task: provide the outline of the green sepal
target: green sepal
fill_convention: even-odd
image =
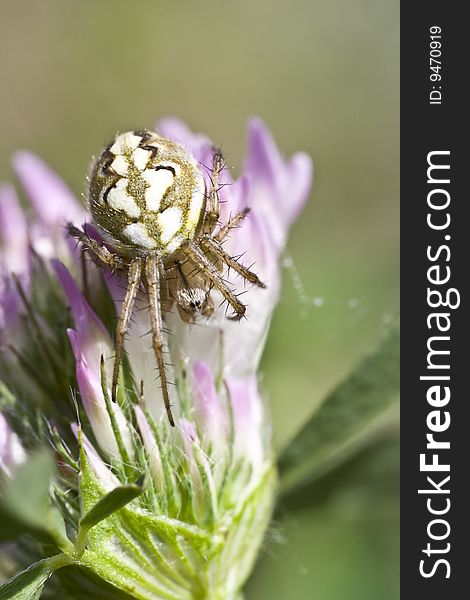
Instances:
[[[86,514],[80,519],[77,540],[77,551],[80,555],[85,548],[86,544],[88,531],[102,521],[106,519],[114,513],[139,496],[144,491],[144,476],[142,476],[134,483],[116,487],[98,500]]]
[[[81,566],[91,570],[109,584],[139,600],[192,600],[196,598],[218,600],[235,597],[235,590],[226,588],[236,586],[237,592],[251,571],[266,525],[270,517],[276,479],[274,470],[271,466],[260,479],[259,484],[252,490],[243,503],[229,511],[216,527],[204,528],[148,511],[132,501],[94,525],[88,532],[86,547],[79,559]],[[107,494],[83,451],[81,457],[80,492],[82,511],[89,511]],[[227,575],[236,568],[236,575]]]
[[[86,549],[80,557],[80,563],[117,588],[140,600],[147,600],[155,597],[173,600],[193,600],[189,593],[180,593],[188,584],[185,578],[173,564],[189,569],[191,561],[185,557],[182,540],[194,540],[198,549],[203,549],[207,553],[210,547],[210,536],[204,531],[194,526],[182,523],[163,516],[158,517],[142,509],[137,508],[132,502],[112,513],[89,530],[87,538]],[[83,450],[81,452],[80,495],[82,510],[91,511],[107,494],[94,472]],[[162,543],[168,544],[176,549],[173,554],[161,552]],[[136,560],[130,561],[125,558],[132,556]]]
[[[130,502],[142,493],[144,477],[140,477],[136,483],[117,487],[103,497],[84,515],[80,521],[80,527],[89,529],[108,517],[113,513],[120,509]]]

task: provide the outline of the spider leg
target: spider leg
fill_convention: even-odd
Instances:
[[[128,329],[134,303],[141,280],[142,268],[142,258],[136,258],[131,263],[128,274],[128,283],[123,303],[117,325],[115,337],[115,355],[113,371],[112,386],[112,401],[116,401],[118,379],[119,377],[119,371],[124,345],[124,338]]]
[[[246,309],[245,305],[239,301],[237,297],[225,282],[218,272],[217,267],[210,261],[196,244],[189,242],[183,247],[190,261],[195,264],[212,283],[214,287],[220,292],[233,309],[236,314],[231,318],[234,320],[239,320],[245,315]]]
[[[112,253],[103,245],[92,239],[83,231],[79,229],[72,224],[68,222],[67,227],[68,234],[79,241],[82,245],[83,249],[90,252],[98,265],[114,271],[124,271],[127,269],[127,265],[125,261],[117,255]]]
[[[223,156],[219,150],[215,150],[213,157],[213,161],[211,181],[211,188],[209,192],[209,201],[203,224],[203,233],[210,234],[214,229],[217,223],[219,216],[219,206],[220,202],[218,190],[219,186],[220,175],[224,167]]]
[[[223,262],[246,280],[255,285],[261,288],[266,288],[265,284],[259,279],[257,275],[244,266],[237,260],[231,256],[221,247],[220,243],[216,241],[208,235],[201,238],[200,242],[203,246],[206,249],[215,255],[217,259]]]
[[[213,239],[219,242],[223,242],[233,228],[237,228],[244,219],[251,209],[246,208],[241,211],[235,214],[226,224],[221,227],[215,236],[213,236]]]
[[[152,344],[156,359],[160,376],[161,382],[162,393],[167,414],[170,425],[175,426],[171,408],[168,390],[168,383],[165,368],[163,353],[163,338],[162,331],[163,327],[160,303],[160,277],[161,259],[155,254],[151,254],[146,258],[145,268],[150,306],[151,325],[152,335]]]

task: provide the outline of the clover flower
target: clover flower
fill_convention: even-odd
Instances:
[[[53,445],[58,468],[48,488],[51,509],[62,526],[45,528],[62,553],[45,560],[47,576],[38,585],[39,591],[53,570],[73,564],[81,569],[73,574],[75,590],[85,589],[89,574],[135,599],[237,599],[259,552],[275,498],[276,472],[269,437],[269,423],[258,387],[257,370],[274,308],[280,297],[279,255],[285,245],[288,229],[306,201],[311,182],[311,162],[302,152],[287,161],[281,156],[269,131],[259,119],[253,119],[249,124],[247,156],[240,177],[234,180],[225,169],[220,190],[223,223],[243,208],[251,209],[243,224],[231,234],[224,248],[254,264],[267,289],[247,287],[231,272],[227,278],[248,305],[247,318],[238,323],[227,319],[222,301],[213,316],[192,326],[182,322],[175,313],[165,314],[171,369],[171,392],[176,428],[170,427],[162,412],[162,395],[147,334],[150,325],[144,299],[138,297],[133,322],[126,341],[127,359],[121,369],[118,402],[111,401],[114,310],[122,302],[123,282],[116,276],[98,271],[65,235],[64,222],[73,219],[83,224],[90,236],[96,235],[89,218],[63,182],[37,158],[24,151],[15,156],[14,167],[33,209],[33,219],[27,221],[11,187],[0,189],[0,343],[2,347],[0,425],[0,469],[9,478],[39,443]],[[202,166],[209,164],[212,144],[204,135],[192,133],[183,123],[170,117],[158,123],[159,132],[185,146]],[[52,583],[61,595],[73,579],[65,568]],[[29,545],[30,556],[41,559],[41,550]],[[75,406],[70,397],[70,388],[78,392]],[[21,575],[9,585],[21,586]]]

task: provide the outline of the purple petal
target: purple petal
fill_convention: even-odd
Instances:
[[[40,159],[35,155],[27,151],[22,151],[15,154],[13,160],[13,167],[26,192],[33,207],[38,217],[46,226],[55,228],[64,226],[68,221],[80,223],[85,219],[86,213],[68,187],[58,175],[54,172]]]
[[[20,206],[14,189],[8,185],[0,185],[0,337],[7,338],[11,335],[18,323],[18,318],[21,308],[21,300],[11,274],[15,272],[26,293],[29,288],[29,264],[28,231],[26,220]]]
[[[100,381],[98,378],[97,370],[90,368],[82,352],[78,335],[76,331],[72,329],[67,329],[67,333],[76,362],[76,375],[81,395],[81,399],[85,409],[90,419],[93,417],[93,412],[94,406],[99,406],[100,410],[105,410],[105,404]]]
[[[212,149],[212,144],[208,137],[199,133],[195,133],[182,121],[173,117],[167,117],[160,120],[156,126],[157,130],[163,135],[179,143],[191,153],[196,159],[204,164],[208,157],[208,152]]]
[[[77,330],[68,329],[68,335],[76,361],[76,375],[82,401],[96,438],[103,450],[113,455],[118,455],[118,449],[107,410],[101,385],[100,363],[102,355],[106,362],[108,374],[108,381],[110,381],[111,359],[113,355],[113,349],[110,337],[102,323],[86,301],[67,269],[58,261],[53,261],[53,267],[69,301]],[[126,421],[120,407],[116,404],[115,413],[124,441],[129,450],[131,449],[130,437]]]
[[[206,189],[209,189],[211,183],[212,165],[214,150],[213,145],[209,138],[203,134],[199,133],[195,133],[182,121],[173,117],[165,117],[157,123],[157,130],[163,135],[181,144],[199,163],[200,168],[205,180]],[[225,169],[221,177],[221,186],[231,182],[230,174]]]
[[[9,185],[0,185],[0,237],[1,259],[0,266],[2,266],[4,271],[13,272],[18,274],[27,272],[29,265],[28,238],[28,226],[22,210],[19,204],[14,188]]]
[[[110,337],[104,326],[83,296],[74,280],[68,271],[60,262],[55,260],[52,265],[69,301],[77,330],[68,330],[69,339],[76,359],[76,375],[82,401],[96,438],[102,448],[111,455],[118,455],[118,449],[103,394],[101,383],[100,363],[102,355],[105,360],[108,383],[110,380],[111,362],[114,352]],[[127,451],[132,455],[132,445],[127,422],[120,406],[116,404],[113,408]]]
[[[107,440],[105,444],[107,450],[110,445],[113,451],[118,450],[110,426],[110,421],[107,412],[98,372],[96,368],[91,368],[81,350],[79,338],[76,331],[68,328],[67,332],[69,339],[76,361],[76,372],[77,382],[79,387],[81,400],[86,412],[96,438],[101,444],[103,440]]]
[[[81,350],[86,356],[89,363],[94,365],[98,365],[102,355],[106,358],[112,355],[112,341],[106,329],[96,314],[85,299],[75,281],[65,266],[59,260],[53,260],[52,265],[66,295],[72,312],[79,341]]]
[[[224,173],[224,178],[222,182],[222,186],[219,192],[220,200],[220,209],[219,222],[223,224],[227,223],[236,214],[249,206],[249,179],[243,176],[234,182],[230,179],[227,169]],[[231,232],[228,237],[229,243],[238,237],[239,231],[244,225],[242,222],[241,227]]]
[[[193,366],[194,394],[196,416],[200,429],[204,434],[204,439],[211,442],[219,449],[224,447],[227,442],[229,429],[228,416],[217,394],[211,370],[205,362],[198,360]]]
[[[264,281],[273,268],[278,269],[278,252],[273,242],[271,233],[269,230],[268,223],[263,219],[261,211],[255,209],[251,209],[235,232],[231,233],[224,247],[231,254],[235,256],[242,255],[242,262],[248,265],[254,265],[257,273]],[[243,188],[248,191],[245,201],[249,207],[253,200],[249,187],[246,183]]]
[[[290,202],[287,196],[283,204],[283,209],[284,215],[289,225],[296,219],[302,210],[308,198],[312,186],[313,176],[313,164],[309,155],[302,152],[297,152],[292,157],[287,166],[287,178],[286,176],[287,186],[286,195],[290,192]]]
[[[235,437],[235,451],[238,456],[243,456],[249,459],[254,467],[261,466],[264,458],[263,421],[263,413],[262,402],[258,390],[256,377],[252,376],[244,380],[231,379],[227,379],[226,384],[228,389],[233,412]]]
[[[101,377],[99,363],[89,363],[81,348],[79,335],[73,330],[68,328],[67,332],[76,361],[76,376],[82,402],[95,437],[103,450],[113,456],[119,456],[119,451],[112,427],[110,417],[108,413],[101,385]],[[116,418],[123,440],[130,455],[132,455],[132,444],[127,422],[120,406],[116,404],[113,407]]]
[[[261,216],[268,226],[277,251],[281,250],[285,243],[289,226],[302,208],[307,198],[312,178],[312,166],[310,158],[304,153],[296,153],[289,162],[285,161],[279,151],[271,133],[260,119],[254,117],[249,123],[247,156],[244,164],[243,173],[249,178],[252,190],[251,208]]]
[[[249,121],[248,128],[248,143],[247,154],[243,170],[258,182],[275,189],[277,180],[284,167],[282,158],[272,135],[261,119],[254,117]]]

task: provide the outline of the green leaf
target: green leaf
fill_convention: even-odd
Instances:
[[[0,528],[0,543],[12,540],[27,532],[35,533],[31,530],[33,529],[17,518],[4,506],[2,501],[0,504],[0,523],[2,524]]]
[[[50,506],[50,500],[49,493],[51,481],[55,473],[55,464],[50,454],[45,450],[40,450],[31,456],[27,462],[22,465],[16,470],[14,478],[6,483],[3,501],[5,507],[18,519],[30,525],[42,528],[48,517]]]
[[[51,575],[55,570],[73,563],[73,561],[65,555],[62,554],[39,561],[4,584],[0,588],[0,600],[39,600],[45,584]]]
[[[70,545],[65,532],[63,519],[58,510],[52,506],[50,498],[50,486],[56,472],[54,459],[46,449],[41,449],[34,454],[22,465],[16,470],[13,478],[5,481],[0,509],[0,515],[7,526],[2,528],[2,539],[10,539],[27,532],[39,538],[45,533],[53,539],[62,550]]]
[[[399,383],[399,327],[394,327],[374,352],[365,358],[346,380],[329,395],[281,455],[279,462],[282,495],[302,488],[327,471],[350,457],[391,427],[396,427],[398,419]]]
[[[51,572],[45,561],[40,561],[21,573],[5,584],[0,589],[0,600],[10,599],[25,600],[34,600],[40,597],[44,585],[51,574]]]
[[[307,511],[312,514],[324,511],[328,513],[329,518],[341,520],[384,520],[395,517],[399,506],[399,437],[396,432],[365,447],[333,469],[329,470],[323,475],[302,486],[301,493],[296,490],[284,497],[278,508],[277,519],[289,518],[293,511]]]

